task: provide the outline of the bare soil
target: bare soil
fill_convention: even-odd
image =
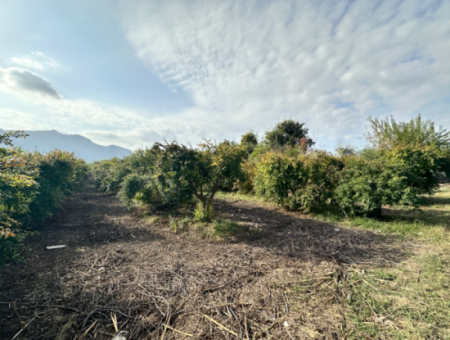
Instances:
[[[0,274],[0,339],[111,339],[120,331],[126,332],[126,339],[346,339],[348,323],[344,311],[346,295],[337,287],[344,285],[347,273],[374,266],[385,267],[395,266],[408,256],[408,246],[395,238],[368,231],[337,229],[335,225],[307,219],[298,214],[245,201],[216,201],[215,210],[225,218],[240,223],[249,231],[226,242],[214,242],[196,237],[194,232],[174,233],[165,220],[150,223],[139,217],[139,211],[128,211],[112,194],[98,192],[90,181],[84,191],[67,199],[61,211],[38,227],[40,233],[26,241],[31,250],[26,264],[15,265]],[[46,250],[46,245],[67,245],[66,249]]]

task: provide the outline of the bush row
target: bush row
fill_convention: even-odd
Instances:
[[[170,207],[174,208],[195,199],[200,203],[195,215],[200,219],[209,219],[211,211],[212,202],[217,191],[226,188],[231,189],[236,181],[244,179],[241,164],[244,158],[244,153],[239,145],[225,141],[217,145],[207,140],[196,149],[175,143],[165,145],[161,144],[156,144],[150,149],[137,150],[131,155],[121,160],[115,159],[94,163],[91,167],[98,189],[105,191],[115,192],[124,204],[128,206],[138,203],[152,205],[158,208]]]
[[[138,202],[155,206],[177,206],[195,197],[201,204],[201,211],[196,211],[194,216],[206,216],[210,214],[212,200],[217,190],[238,190],[242,193],[259,195],[291,209],[299,209],[306,213],[316,208],[330,207],[337,208],[345,215],[362,214],[368,216],[380,216],[382,205],[402,205],[409,208],[418,208],[423,194],[431,194],[438,186],[438,174],[444,172],[450,173],[450,133],[445,130],[437,130],[430,121],[423,122],[420,116],[407,123],[397,123],[393,119],[384,121],[370,119],[374,132],[368,135],[369,146],[358,152],[348,146],[339,148],[335,154],[321,150],[313,149],[315,142],[308,138],[305,124],[290,120],[285,120],[266,133],[262,141],[252,132],[243,135],[240,144],[226,141],[217,145],[208,142],[195,149],[174,143],[166,145],[156,144],[150,149],[139,150],[122,160],[116,159],[95,163],[92,170],[100,190],[116,192],[125,205],[130,206]]]
[[[335,155],[322,151],[311,151],[306,154],[302,153],[297,149],[281,151],[271,151],[262,155],[256,163],[256,173],[254,177],[256,193],[283,205],[287,205],[292,209],[299,209],[307,213],[316,207],[322,207],[328,205],[336,206],[345,214],[363,214],[367,216],[380,216],[382,205],[401,205],[411,208],[418,208],[423,194],[431,194],[438,186],[438,178],[437,173],[443,169],[447,158],[439,153],[435,148],[407,146],[388,149],[371,150],[370,156],[364,153],[356,155]]]
[[[37,152],[29,153],[13,147],[13,138],[25,137],[25,133],[17,132],[10,132],[0,135],[0,264],[16,259],[20,256],[20,245],[26,235],[31,233],[35,224],[51,216],[60,207],[64,197],[81,189],[89,171],[85,162],[77,157],[72,153],[56,150],[43,154]]]

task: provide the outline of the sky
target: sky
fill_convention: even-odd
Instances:
[[[204,138],[220,141],[224,139],[238,141],[243,133],[252,130],[262,137],[265,131],[284,119],[294,119],[305,122],[318,147],[332,149],[339,144],[363,145],[368,116],[385,118],[391,115],[398,120],[407,120],[419,114],[450,130],[450,1],[399,0],[249,0],[243,1],[221,0],[67,0],[3,0],[0,4],[0,129],[55,130],[65,133],[82,135],[101,145],[116,145],[133,149],[164,141],[196,144]]]

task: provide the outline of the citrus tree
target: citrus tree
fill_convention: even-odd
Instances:
[[[319,151],[306,154],[297,149],[287,149],[283,150],[270,151],[262,155],[257,164],[257,168],[255,180],[257,194],[273,200],[280,205],[288,205],[290,209],[300,209],[305,212],[309,212],[314,206],[325,204],[332,196],[338,180],[338,173],[342,167],[341,161],[334,156],[324,151]]]
[[[290,146],[292,147],[297,146],[301,146],[306,149],[314,145],[315,143],[312,139],[308,137],[308,132],[309,130],[305,127],[305,123],[301,123],[291,119],[287,119],[289,120],[284,120],[278,123],[273,129],[269,130],[265,133],[265,141],[271,148],[278,147]]]
[[[0,264],[18,257],[18,252],[16,248],[18,242],[23,239],[24,233],[19,230],[21,224],[17,218],[28,212],[30,203],[35,199],[37,192],[37,184],[35,180],[37,172],[27,164],[23,152],[19,149],[13,147],[13,139],[26,137],[25,133],[21,131],[13,131],[0,134]]]
[[[391,149],[374,149],[366,157],[348,156],[343,158],[345,165],[344,169],[339,173],[339,182],[335,190],[334,199],[346,214],[354,215],[359,213],[369,216],[377,217],[381,216],[383,205],[401,205],[415,209],[419,208],[422,194],[432,194],[438,187],[438,179],[435,174],[441,167],[443,158],[435,148],[428,146],[411,146],[407,147],[395,147]]]
[[[194,196],[201,202],[196,212],[198,219],[206,219],[210,218],[212,207],[212,203],[215,195],[221,186],[226,186],[230,183],[234,183],[237,179],[242,179],[243,173],[241,168],[241,164],[245,155],[239,145],[226,141],[219,144],[212,143],[211,141],[206,140],[196,149],[175,143],[165,145],[159,144],[160,150],[154,176],[158,187],[162,197],[171,197],[174,202],[180,203],[189,199]]]

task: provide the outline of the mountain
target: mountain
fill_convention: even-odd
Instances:
[[[46,152],[56,149],[74,152],[77,157],[84,159],[88,163],[105,159],[109,159],[115,157],[121,158],[129,155],[133,152],[129,150],[115,145],[105,146],[99,145],[80,135],[66,135],[54,130],[50,130],[48,131],[26,131],[26,133],[30,135],[24,139],[20,138],[14,140],[14,145],[22,147],[25,150],[32,152],[36,150],[40,152]]]

